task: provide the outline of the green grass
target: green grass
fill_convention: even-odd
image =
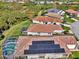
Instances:
[[[12,27],[8,30],[3,33],[5,36],[6,37],[17,35],[17,36],[21,35],[21,29],[24,27],[28,27],[31,23],[31,21],[27,20],[28,21],[24,21],[19,24],[16,25]]]
[[[79,51],[72,51],[72,54],[67,58],[70,59],[79,59]]]
[[[65,13],[64,17],[64,21],[65,21],[71,24],[71,23],[76,22],[70,18],[67,18]]]
[[[0,46],[0,59],[4,59],[2,57],[2,50]]]
[[[73,51],[72,54],[72,58],[78,58],[79,59],[79,51]]]
[[[69,27],[63,26],[63,28],[65,31],[69,31],[71,29]]]
[[[31,21],[29,20],[25,20],[27,21],[24,21],[16,25],[15,25],[8,30],[3,33],[5,36],[5,38],[1,41],[0,42],[0,46],[1,46],[3,41],[8,37],[11,36],[16,36],[17,37],[21,35],[21,29],[24,27],[28,27],[31,23]],[[1,47],[0,47],[0,55],[2,54]],[[0,59],[1,59],[1,58],[0,57]]]

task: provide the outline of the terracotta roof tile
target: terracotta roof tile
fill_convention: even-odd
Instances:
[[[69,9],[67,10],[65,11],[72,14],[79,14],[79,12],[76,11],[71,9]]]
[[[55,36],[56,39],[60,39],[62,41],[66,44],[76,44],[77,42],[74,36]]]
[[[71,53],[67,46],[67,44],[77,44],[77,42],[74,36],[68,35],[70,36],[65,36],[67,35],[63,36],[54,36],[53,39],[59,44],[60,44],[61,47],[65,49],[66,53],[69,53],[67,54]]]
[[[56,30],[63,30],[61,26],[57,25],[53,25],[45,24],[33,24],[28,28],[27,32],[43,32],[50,33]]]
[[[36,16],[38,17],[31,19],[33,20],[46,22],[60,22],[60,23],[64,21],[57,18],[53,18],[46,16]]]

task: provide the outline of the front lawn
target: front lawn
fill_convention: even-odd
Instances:
[[[62,26],[62,27],[67,33],[70,29],[71,28],[64,26]]]
[[[68,17],[66,17],[67,15],[65,13],[64,17],[64,21],[71,24],[71,23],[75,22],[75,21]]]
[[[79,59],[79,51],[73,51],[71,55],[70,55],[68,59]]]
[[[76,51],[72,52],[72,58],[75,59],[79,59],[79,51]]]

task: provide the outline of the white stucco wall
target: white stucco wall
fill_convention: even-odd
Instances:
[[[55,30],[54,33],[60,33],[64,32],[64,30]]]
[[[76,44],[67,44],[67,47],[70,49],[75,49],[76,48]]]
[[[44,56],[44,59],[47,59],[48,57],[51,58],[60,58],[65,57],[67,56],[63,54],[65,53],[56,53],[58,54],[54,53],[50,53],[52,54],[35,54],[27,55],[28,57],[28,59],[34,58],[39,59],[40,56]]]
[[[33,23],[43,24],[43,22],[41,22],[33,20]]]
[[[42,22],[33,20],[33,23],[42,24],[46,24],[45,22]],[[58,22],[47,22],[47,23],[48,24],[52,24],[56,23],[58,25],[62,24]]]
[[[42,36],[43,35],[48,36],[49,34],[49,36],[53,34],[51,33],[46,33],[38,32],[40,33],[36,32],[27,32],[27,35],[38,35]]]

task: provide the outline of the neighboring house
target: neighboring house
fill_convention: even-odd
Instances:
[[[79,17],[79,12],[71,9],[69,9],[65,11],[66,13],[73,17]]]
[[[64,17],[56,13],[48,13],[44,15],[52,18],[57,18],[61,20],[65,19],[64,18]]]
[[[59,25],[64,21],[57,18],[53,18],[46,16],[38,16],[32,19],[33,24],[34,23],[41,24],[52,24]]]
[[[48,9],[48,11],[46,12],[51,13],[56,13],[60,15],[64,15],[66,13],[62,10],[58,10],[60,9],[51,8],[53,9]]]
[[[53,3],[53,0],[30,0],[30,1],[35,3],[36,4],[49,4]]]
[[[50,36],[57,33],[60,34],[64,32],[64,31],[61,26],[57,25],[53,25],[43,24],[32,24],[27,30],[27,31],[22,32],[28,35],[35,35],[46,36]]]
[[[76,22],[75,22],[71,24],[71,29],[73,33],[74,33],[78,40],[79,40],[79,21],[78,21]]]

